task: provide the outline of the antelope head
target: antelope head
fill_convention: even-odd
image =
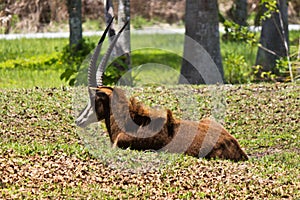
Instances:
[[[102,80],[105,68],[108,62],[110,56],[114,47],[115,47],[117,41],[121,34],[124,30],[128,23],[128,22],[124,24],[124,25],[113,39],[110,44],[107,50],[107,51],[101,60],[99,66],[98,64],[98,68],[96,67],[98,58],[101,50],[102,44],[103,43],[113,21],[113,17],[110,22],[106,28],[97,45],[91,59],[88,70],[88,87],[89,101],[85,108],[82,110],[76,120],[76,125],[83,128],[87,126],[92,123],[100,121],[102,119],[97,118],[96,112],[95,103],[96,90],[99,90],[102,86],[103,88],[103,82]]]

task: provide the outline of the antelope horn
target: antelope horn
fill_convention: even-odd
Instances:
[[[93,55],[92,56],[89,66],[88,71],[88,86],[91,87],[95,87],[97,86],[96,77],[96,73],[97,69],[96,66],[97,60],[99,56],[101,49],[103,43],[113,21],[114,17],[112,17],[104,32],[101,37],[98,43]]]
[[[102,82],[104,71],[108,61],[113,49],[114,48],[117,41],[121,34],[124,30],[126,26],[127,26],[129,22],[127,21],[120,30],[116,36],[115,36],[111,42],[110,46],[109,46],[107,51],[103,57],[98,67],[98,71],[94,74],[98,75],[98,79],[95,79],[98,87],[101,86],[103,86],[103,82]]]
[[[95,93],[92,88],[93,88],[97,87],[96,76],[97,69],[96,66],[97,60],[99,56],[101,50],[102,44],[113,21],[113,18],[112,18],[101,37],[98,43],[94,53],[92,56],[89,66],[88,71],[88,83],[89,101],[85,108],[82,110],[76,120],[76,124],[81,127],[85,127],[90,124],[98,121],[97,118],[95,111],[95,102],[94,104],[95,98]]]

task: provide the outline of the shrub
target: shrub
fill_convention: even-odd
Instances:
[[[253,71],[251,67],[247,64],[243,55],[239,55],[234,53],[229,53],[225,56],[224,63],[224,71],[225,81],[228,83],[234,84],[238,83],[239,84],[244,83],[248,83],[252,81],[254,79],[252,71]]]
[[[8,60],[0,63],[0,69],[7,69],[26,68],[39,70],[48,69],[57,69],[62,67],[62,63],[60,61],[61,54],[58,52],[54,52],[51,54],[35,56],[27,58],[11,59]]]
[[[68,45],[65,46],[62,51],[61,62],[64,63],[65,69],[65,71],[61,74],[60,78],[61,80],[65,80],[71,86],[75,85],[76,79],[76,78],[81,68],[81,66],[83,62],[89,54],[95,47],[95,44],[91,42],[84,39],[83,38],[79,45],[80,49],[75,51],[75,47],[71,47]]]
[[[226,40],[233,41],[246,42],[247,44],[254,45],[258,43],[257,38],[256,39],[257,34],[249,29],[248,27],[239,25],[238,24],[233,22],[234,21],[226,20],[223,22],[224,30],[225,28],[225,33],[222,38],[222,39],[226,41]]]

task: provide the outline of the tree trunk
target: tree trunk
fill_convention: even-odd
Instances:
[[[112,57],[114,58],[118,58],[110,65],[112,65],[117,68],[120,72],[126,72],[130,67],[131,63],[130,50],[131,52],[130,39],[130,23],[129,23],[126,28],[122,35],[120,37],[114,49],[113,48]],[[119,0],[118,15],[118,25],[119,29],[128,21],[130,20],[130,0]],[[107,25],[110,21],[113,16],[114,18],[114,10],[112,0],[104,0],[105,16],[106,23]],[[116,30],[114,25],[112,24],[110,28],[109,32],[110,42],[116,34]],[[122,82],[119,84],[131,84],[131,80],[119,80]]]
[[[184,50],[184,58],[182,62],[181,75],[179,83],[200,84],[213,84],[223,82],[223,70],[220,50],[218,16],[218,5],[217,0],[187,0],[186,4],[185,29],[186,27]]]
[[[70,47],[75,47],[75,50],[77,50],[81,48],[80,45],[80,43],[82,39],[82,26],[81,7],[81,0],[68,0],[67,2],[69,17],[70,38]]]
[[[130,51],[131,51],[130,30],[130,23],[127,24],[129,25],[127,26],[123,35],[121,35],[120,40],[120,45],[124,52],[124,61],[123,59],[124,64],[128,66],[128,68],[131,64]],[[119,0],[118,19],[118,23],[120,29],[128,20],[130,22],[130,0]]]
[[[235,0],[235,2],[230,10],[230,14],[233,21],[238,24],[242,26],[247,26],[247,19],[248,15],[247,8],[247,0]]]
[[[288,21],[287,4],[286,0],[278,0],[277,6],[280,12],[274,12],[271,17],[267,19],[262,22],[262,28],[260,42],[261,46],[258,51],[256,61],[256,65],[260,65],[263,67],[263,71],[270,71],[275,74],[279,74],[279,70],[275,69],[277,59],[288,56],[289,52],[288,33]],[[267,9],[264,7],[264,12]]]
[[[113,57],[117,57],[128,54],[129,56],[130,50],[130,24],[128,24],[128,25],[125,30],[125,31],[120,37],[112,53]],[[119,0],[118,19],[118,25],[120,29],[123,26],[127,20],[130,20],[130,7],[129,0]],[[114,10],[112,0],[104,0],[105,16],[106,24],[108,25],[112,17],[114,17]],[[110,28],[109,33],[110,40],[114,39],[113,38],[116,34],[116,30],[114,24],[112,24]],[[124,60],[124,65],[125,63],[128,67],[130,64],[130,56],[129,59]],[[124,70],[124,68],[120,66],[117,67],[119,68]]]
[[[114,12],[112,0],[103,0],[104,6],[105,20],[107,26],[111,20],[114,16]],[[114,23],[112,23],[110,28],[109,31],[109,37],[111,41],[112,37],[116,35],[115,29],[114,27]]]

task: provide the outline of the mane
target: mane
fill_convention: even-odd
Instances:
[[[113,94],[110,98],[111,98],[111,109],[112,111],[110,119],[110,125],[112,128],[112,135],[116,132],[122,132],[127,133],[133,137],[136,137],[136,139],[140,139],[144,137],[149,139],[145,139],[145,141],[151,140],[153,138],[158,137],[157,135],[162,129],[166,129],[164,133],[165,137],[170,137],[173,133],[173,123],[174,121],[171,110],[159,109],[153,109],[146,106],[142,103],[136,100],[136,98],[132,97],[128,100],[123,90],[115,88]],[[158,136],[161,137],[162,135]]]
[[[145,107],[142,103],[138,102],[134,97],[131,97],[129,101],[129,107],[130,115],[132,119],[137,125],[142,126],[147,126],[151,121],[150,113],[149,109]]]

